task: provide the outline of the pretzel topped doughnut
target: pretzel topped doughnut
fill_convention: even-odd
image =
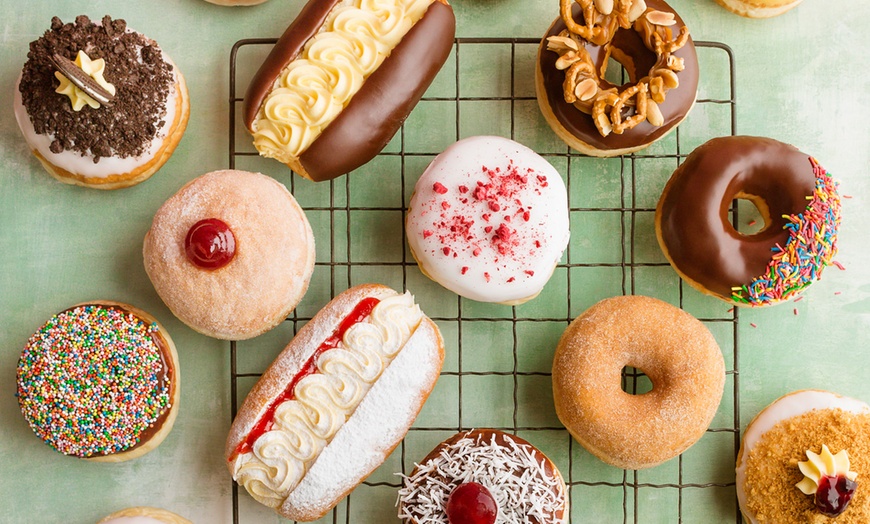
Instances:
[[[678,72],[685,68],[684,59],[673,54],[688,43],[690,33],[684,24],[675,37],[673,28],[677,23],[674,13],[648,8],[644,0],[560,0],[560,14],[567,28],[547,38],[547,50],[558,53],[557,69],[566,71],[563,86],[565,101],[585,113],[590,114],[601,136],[605,137],[612,133],[621,134],[645,121],[657,127],[663,125],[664,119],[658,105],[664,102],[667,92],[679,86]],[[619,57],[625,53],[613,45],[613,39],[619,29],[632,28],[639,34],[646,48],[655,53],[656,60],[645,76],[638,80],[632,79],[631,85],[617,87],[604,79],[609,56]],[[585,45],[584,40],[605,48],[605,58],[598,69]],[[574,18],[573,1],[581,6],[584,25],[579,24]],[[625,118],[626,113],[633,106],[633,114]]]

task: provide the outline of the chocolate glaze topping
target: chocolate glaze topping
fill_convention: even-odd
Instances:
[[[300,162],[313,180],[318,181],[331,179],[346,173],[366,163],[379,153],[391,139],[429,86],[452,50],[455,31],[455,18],[451,6],[436,0],[428,9],[422,19],[418,21],[404,37],[399,45],[367,79],[348,105],[300,157]]]
[[[718,295],[728,298],[732,296],[732,288],[746,284],[766,272],[774,245],[786,246],[788,232],[782,229],[787,221],[781,216],[802,213],[814,191],[816,178],[808,156],[792,146],[767,138],[739,136],[716,138],[697,148],[674,173],[665,188],[657,208],[656,223],[660,243],[674,266],[682,275]],[[741,234],[729,222],[727,214],[732,201],[739,196],[755,198],[763,202],[758,208],[763,214],[765,205],[769,210],[770,220],[760,232],[750,235]]]
[[[566,28],[564,20],[557,18],[542,40],[539,56],[538,66],[542,75],[548,103],[557,119],[567,131],[597,149],[606,150],[623,149],[655,141],[681,122],[695,102],[699,77],[697,56],[691,36],[684,47],[676,51],[673,55],[684,59],[685,69],[677,74],[679,86],[668,91],[664,103],[659,105],[664,121],[663,125],[657,127],[645,121],[621,134],[612,133],[606,137],[601,136],[590,116],[564,100],[563,84],[566,71],[556,69],[557,53],[547,50],[547,37],[557,35]],[[632,84],[647,75],[656,60],[655,54],[645,46],[639,34],[632,29],[619,29],[612,39],[612,46],[623,53],[628,59],[621,63],[626,71]],[[678,14],[663,0],[645,0],[648,8],[675,14],[676,31],[685,24]],[[605,47],[587,43],[586,48],[599,72],[606,57]],[[583,19],[581,5],[574,3],[572,10],[574,18],[579,21]],[[620,86],[620,92],[631,85]]]
[[[31,43],[19,86],[23,104],[38,134],[54,135],[51,151],[57,153],[68,150],[94,156],[94,163],[107,156],[128,157],[143,154],[163,123],[167,100],[173,80],[172,66],[164,60],[161,51],[155,42],[138,33],[126,31],[126,21],[105,16],[99,25],[85,16],[78,16],[74,23],[64,24],[57,16],[52,19],[51,28],[39,39]],[[105,59],[104,79],[116,87],[116,96],[112,105],[93,109],[86,106],[76,113],[73,109],[67,96],[54,92],[60,83],[54,75],[55,70],[50,57],[55,53],[74,61],[79,50],[84,51],[92,60]]]

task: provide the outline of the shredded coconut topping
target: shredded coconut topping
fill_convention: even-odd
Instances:
[[[422,464],[418,464],[410,476],[403,476],[403,486],[399,491],[399,519],[420,524],[449,524],[444,507],[450,494],[461,483],[478,482],[490,491],[499,509],[496,524],[564,522],[565,493],[558,475],[547,465],[548,459],[539,451],[528,443],[520,443],[508,434],[501,434],[504,444],[497,442],[498,432],[489,433],[489,440],[484,436],[470,432],[454,443],[445,445],[438,455]]]

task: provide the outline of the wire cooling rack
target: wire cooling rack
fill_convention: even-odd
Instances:
[[[285,325],[253,341],[229,343],[232,417],[246,393],[293,333],[333,296],[353,285],[373,281],[411,290],[445,335],[447,357],[439,382],[412,429],[388,461],[320,522],[365,524],[396,522],[394,504],[401,479],[433,446],[459,430],[490,426],[523,436],[552,457],[569,485],[573,523],[741,522],[734,489],[733,466],[740,440],[737,310],[702,296],[682,283],[659,252],[653,229],[655,204],[666,179],[694,147],[715,136],[735,134],[734,54],[721,43],[696,41],[702,70],[699,98],[689,118],[672,134],[642,152],[613,159],[591,159],[569,149],[552,134],[537,110],[532,77],[538,38],[458,38],[447,64],[393,141],[362,172],[317,184],[303,180],[276,162],[259,159],[240,120],[242,95],[253,72],[277,39],[248,39],[237,42],[231,50],[229,88],[229,167],[268,173],[286,184],[305,210],[315,232],[318,256],[309,293]],[[725,356],[727,375],[722,405],[705,437],[681,456],[652,470],[626,471],[603,465],[574,442],[553,414],[549,369],[557,338],[572,319],[597,300],[618,294],[646,294],[667,300],[697,316],[713,331]],[[572,234],[571,244],[542,295],[525,305],[513,307],[484,305],[458,297],[423,278],[406,247],[403,218],[413,185],[431,158],[455,140],[477,134],[499,134],[529,145],[556,166],[567,180]],[[232,483],[233,522],[286,522],[255,502]],[[628,368],[623,372],[623,390],[641,394],[652,387],[642,372]],[[739,230],[738,205],[734,203],[731,219]]]

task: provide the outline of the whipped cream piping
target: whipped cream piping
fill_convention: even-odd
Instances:
[[[300,482],[316,459],[352,414],[376,381],[406,344],[422,320],[422,312],[409,292],[381,300],[367,319],[350,327],[337,347],[323,352],[317,360],[316,366],[318,371],[301,379],[294,390],[294,398],[279,405],[275,412],[274,426],[254,443],[252,452],[239,454],[233,461],[234,478],[258,501],[270,507],[278,508]]]
[[[810,450],[806,451],[808,461],[798,461],[798,467],[805,477],[795,486],[806,495],[815,495],[818,489],[820,479],[824,476],[836,477],[842,475],[853,481],[857,479],[857,472],[850,471],[850,463],[847,450],[843,449],[833,455],[827,446],[823,443],[821,453],[817,454]]]

